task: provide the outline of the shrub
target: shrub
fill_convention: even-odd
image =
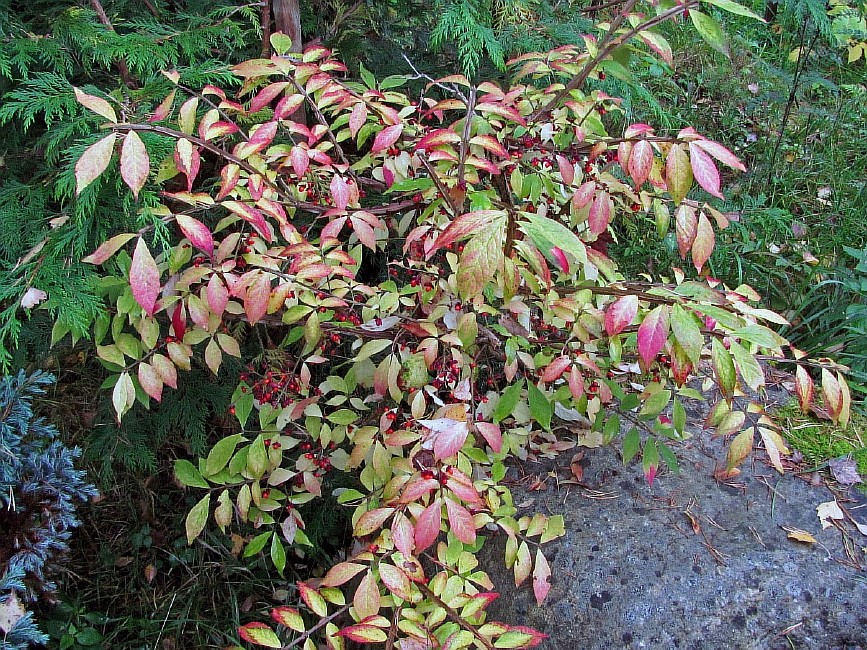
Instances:
[[[56,429],[44,420],[33,415],[32,398],[44,393],[44,386],[54,381],[49,374],[38,372],[27,378],[22,371],[17,377],[6,376],[0,382],[0,508],[0,599],[0,621],[5,641],[0,640],[0,648],[24,648],[45,640],[33,623],[31,615],[25,612],[16,593],[21,592],[25,600],[32,600],[55,589],[51,576],[53,564],[68,548],[68,542],[73,529],[80,524],[75,512],[77,504],[96,494],[94,487],[86,483],[83,471],[75,469],[73,462],[80,452],[77,448],[69,449],[56,439]]]
[[[114,374],[108,383],[119,420],[138,402],[147,407],[199,359],[214,372],[258,338],[265,350],[242,374],[230,408],[241,429],[217,442],[206,457],[174,465],[180,483],[206,492],[185,519],[188,542],[196,540],[211,519],[221,530],[242,528],[245,557],[266,556],[282,576],[292,556],[304,556],[310,543],[298,507],[330,493],[351,509],[355,544],[324,576],[297,583],[298,607],[277,607],[270,614],[294,639],[287,646],[272,627],[255,621],[240,628],[242,638],[268,647],[314,646],[314,632],[332,646],[400,641],[400,647],[529,647],[540,642],[537,631],[484,619],[494,586],[474,558],[489,528],[506,533],[506,559],[518,586],[530,579],[540,605],[551,586],[543,546],[563,533],[562,516],[519,516],[503,480],[507,457],[549,456],[578,445],[598,446],[622,437],[624,462],[639,457],[651,486],[661,464],[677,470],[672,444],[688,435],[684,399],[714,399],[706,425],[732,438],[726,472],[735,473],[758,437],[779,472],[787,449],[773,422],[744,392],[764,386],[763,358],[782,358],[786,342],[768,326],[785,320],[755,304],[759,297],[747,286],[728,287],[702,273],[727,217],[690,194],[694,184],[710,195],[721,196],[719,164],[744,169],[733,153],[689,128],[663,136],[646,124],[630,124],[618,138],[607,134],[605,114],[618,111],[618,99],[582,87],[588,79],[622,72],[611,53],[645,46],[670,59],[668,43],[651,28],[687,10],[703,32],[716,24],[689,2],[647,16],[624,14],[601,26],[603,37],[510,61],[513,85],[471,84],[461,74],[428,80],[419,96],[400,90],[409,77],[342,79],[346,67],[322,46],[291,56],[285,36],[274,34],[275,56],[243,62],[233,69],[244,83],[235,96],[213,85],[189,94],[175,111],[175,91],[147,115],[80,91],[78,101],[107,120],[107,134],[85,151],[75,167],[80,191],[107,169],[119,144],[120,173],[135,195],[151,182],[163,184],[163,204],[151,210],[154,226],[113,236],[85,260],[104,267],[103,287],[113,315],[93,324],[97,355]],[[662,282],[625,279],[605,253],[609,224],[620,214],[648,213],[662,233],[673,227],[679,251],[696,270],[668,269]],[[850,398],[841,374],[821,367],[826,410],[836,421],[848,422]],[[812,402],[813,379],[801,364],[796,381],[804,409]],[[172,143],[173,155],[150,162],[156,140]],[[312,123],[291,119],[303,104]],[[348,474],[355,488],[334,480]],[[643,46],[623,45],[636,35]]]

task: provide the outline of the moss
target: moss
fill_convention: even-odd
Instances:
[[[818,467],[835,458],[850,455],[856,461],[860,475],[867,475],[867,417],[854,412],[848,426],[844,429],[827,421],[820,421],[811,416],[802,414],[797,404],[793,401],[777,411],[776,415],[785,431],[785,437],[792,447],[801,452],[808,463]]]

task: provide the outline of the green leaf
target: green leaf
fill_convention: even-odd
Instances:
[[[188,544],[190,546],[193,542],[203,530],[209,514],[210,494],[207,494],[191,509],[186,518],[185,523],[185,527]]]
[[[341,409],[326,416],[327,420],[335,424],[342,425],[348,425],[353,423],[357,420],[359,416],[355,411],[348,409]]]
[[[643,470],[646,474],[651,467],[657,467],[659,463],[659,454],[656,442],[653,438],[649,438],[646,442],[644,446],[642,461]]]
[[[189,460],[179,459],[174,462],[174,470],[176,478],[184,485],[190,487],[195,487],[207,489],[211,486],[204,479],[196,467]]]
[[[216,474],[225,468],[234,452],[238,443],[242,437],[240,434],[235,434],[222,439],[216,443],[209,453],[206,462],[206,466],[205,470],[209,476]]]
[[[720,25],[714,19],[707,15],[698,11],[690,10],[689,15],[696,29],[701,37],[713,48],[728,58],[730,58],[730,51],[727,38]]]
[[[235,415],[239,422],[241,427],[245,427],[250,414],[252,412],[254,399],[252,391],[240,394],[237,399],[233,401],[233,405],[235,408]]]
[[[676,340],[684,350],[692,363],[697,366],[699,363],[701,352],[704,345],[704,338],[701,333],[699,325],[694,315],[676,303],[672,306],[671,317],[671,328]]]
[[[683,435],[686,423],[686,412],[681,402],[676,397],[673,404],[672,421],[675,431],[682,436]]]
[[[730,352],[739,371],[745,383],[753,390],[757,390],[766,383],[764,373],[757,359],[739,344],[736,342],[732,342],[730,348]]]
[[[557,264],[557,260],[552,256],[552,248],[557,247],[575,258],[581,266],[587,265],[587,257],[585,245],[575,233],[562,224],[549,218],[540,216],[534,213],[529,213],[524,215],[527,220],[521,224],[521,228],[530,238],[539,250],[550,261]]]
[[[669,403],[672,394],[670,390],[659,390],[650,396],[645,402],[641,412],[641,416],[654,417],[663,411]]]
[[[292,41],[289,36],[281,32],[277,32],[270,35],[269,39],[272,47],[278,56],[282,56],[288,52],[289,52],[292,46]]]
[[[541,390],[534,384],[528,381],[529,404],[532,417],[538,423],[546,430],[551,430],[551,422],[554,410],[552,404]]]
[[[638,429],[636,427],[632,427],[627,433],[624,438],[623,445],[623,460],[624,464],[628,464],[633,459],[640,449],[640,437]]]
[[[250,446],[247,461],[247,467],[252,475],[256,478],[261,477],[267,468],[268,462],[267,450],[265,449],[263,436],[259,435],[256,439]]]
[[[261,646],[272,648],[281,648],[283,645],[276,633],[268,626],[260,622],[251,622],[239,628],[239,634],[244,641]]]
[[[679,464],[675,455],[669,447],[663,443],[658,443],[658,449],[659,453],[666,465],[673,473],[678,474],[679,472]]]
[[[731,332],[731,337],[741,339],[765,348],[773,349],[780,347],[787,342],[784,338],[772,330],[764,326],[756,324],[751,324]]]
[[[458,267],[456,280],[459,294],[463,300],[469,300],[478,295],[493,278],[497,270],[502,266],[504,254],[503,245],[507,218],[503,216],[492,220],[489,224],[471,238],[465,245]]]
[[[252,540],[250,542],[245,549],[243,555],[245,558],[253,556],[263,550],[273,532],[266,532],[257,536]]]
[[[764,19],[749,9],[731,0],[703,0],[709,4],[715,6],[727,12],[737,15],[748,17],[762,22],[766,22]]]
[[[283,575],[286,563],[286,552],[277,534],[272,536],[271,542],[270,553],[271,559],[281,578]]]
[[[736,386],[736,373],[734,364],[731,355],[720,340],[715,337],[712,341],[712,357],[713,365],[719,387],[727,400],[731,400]]]
[[[616,413],[612,413],[607,418],[603,430],[603,436],[605,444],[610,443],[620,431],[621,423],[620,416]]]
[[[523,381],[519,381],[506,388],[500,397],[493,411],[492,416],[494,423],[498,423],[511,415],[518,402],[523,385]]]

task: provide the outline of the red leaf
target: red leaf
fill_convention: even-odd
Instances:
[[[492,221],[503,217],[504,212],[497,210],[481,210],[463,214],[454,219],[442,233],[425,252],[427,258],[431,257],[436,251],[442,248],[447,248],[456,241],[469,236],[488,226]]]
[[[694,141],[689,143],[690,164],[696,181],[706,191],[710,194],[719,198],[723,198],[720,189],[720,177],[718,169],[712,159],[705,150],[698,146],[697,142]]]
[[[162,121],[166,119],[170,113],[174,99],[176,94],[176,90],[172,90],[169,94],[160,104],[148,120],[149,123],[153,123]]]
[[[338,175],[334,175],[330,183],[330,189],[335,208],[338,210],[345,210],[348,204],[350,196],[349,187],[346,179]]]
[[[446,483],[447,487],[459,498],[464,502],[483,505],[483,501],[473,485],[471,478],[456,468],[449,468]]]
[[[416,474],[406,485],[403,491],[400,499],[401,503],[410,503],[418,500],[422,497],[428,494],[439,487],[439,482],[434,479],[424,479],[421,474]]]
[[[713,251],[715,246],[715,234],[712,226],[709,221],[702,212],[699,216],[696,233],[692,248],[692,257],[696,270],[700,273],[702,268],[709,258]]]
[[[652,145],[646,140],[643,139],[635,143],[629,158],[628,169],[630,175],[635,183],[636,187],[640,187],[649,176],[653,165],[653,158],[654,158]]]
[[[362,537],[373,533],[381,528],[384,523],[396,510],[391,507],[383,507],[374,509],[366,512],[360,516],[354,527],[353,534],[357,537]]]
[[[366,122],[368,114],[368,110],[364,102],[359,102],[354,106],[350,115],[349,122],[350,133],[352,138],[355,138],[360,129]]]
[[[259,622],[252,622],[239,627],[239,635],[245,641],[261,646],[273,648],[279,648],[283,645],[280,641],[275,632],[266,624]]]
[[[340,562],[332,567],[321,581],[322,586],[331,587],[336,587],[346,583],[362,571],[366,570],[367,566],[361,564],[350,562]]]
[[[236,186],[240,178],[240,167],[234,163],[223,166],[221,173],[221,181],[220,190],[215,200],[220,201],[230,194],[231,192]]]
[[[472,515],[467,509],[450,499],[446,499],[446,506],[450,529],[458,540],[466,544],[473,544],[476,539],[476,530]]]
[[[568,159],[561,155],[557,155],[556,158],[563,183],[570,186],[573,183],[575,174],[573,165]]]
[[[139,135],[134,131],[129,131],[125,137],[120,156],[120,166],[121,176],[133,192],[136,198],[147,179],[150,167],[149,156]]]
[[[639,327],[637,335],[639,354],[647,367],[651,363],[664,346],[669,332],[669,307],[665,305],[659,305],[646,316]]]
[[[821,382],[823,401],[832,421],[836,422],[839,418],[844,406],[843,394],[839,383],[836,377],[829,371],[823,367]]]
[[[250,103],[249,110],[250,114],[256,113],[269,104],[290,85],[290,82],[276,82],[266,86],[260,90]]]
[[[504,147],[497,138],[491,135],[476,135],[470,139],[470,144],[482,146],[481,147],[485,150],[501,158],[507,159],[510,158],[510,154]],[[498,171],[493,173],[497,173],[499,170],[495,167]]]
[[[546,598],[551,586],[549,579],[551,575],[550,567],[541,549],[537,549],[535,559],[535,564],[533,572],[533,588],[538,607],[541,606]]]
[[[375,154],[385,150],[392,146],[396,142],[403,132],[403,124],[395,124],[395,125],[384,128],[375,137],[371,150],[371,154]]]
[[[82,262],[98,265],[102,264],[110,258],[122,247],[133,238],[137,236],[135,233],[127,233],[114,236],[102,244],[91,254],[82,258]]]
[[[551,250],[551,254],[561,271],[565,273],[569,273],[570,266],[568,258],[563,250],[557,246],[553,246]]]
[[[607,230],[611,214],[611,202],[610,198],[606,192],[602,191],[597,193],[589,211],[588,222],[591,233],[598,236]]]
[[[196,219],[183,214],[176,214],[176,220],[185,237],[187,237],[194,246],[206,253],[209,257],[213,256],[214,248],[214,242],[212,234],[206,225]]]
[[[573,207],[577,210],[583,208],[590,203],[594,196],[596,185],[595,181],[589,181],[584,183],[576,190],[571,199]]]
[[[434,130],[427,134],[417,143],[415,148],[419,150],[426,150],[443,145],[457,143],[461,140],[460,136],[452,130],[443,128]]]
[[[177,141],[174,156],[175,162],[178,170],[186,176],[187,180],[187,187],[188,191],[192,191],[193,183],[199,171],[201,161],[199,153],[189,140],[182,138]]]
[[[171,319],[173,333],[176,338],[183,338],[186,331],[186,316],[183,302],[178,302],[173,311]]]
[[[795,384],[796,392],[802,413],[809,413],[814,397],[814,384],[812,379],[804,367],[798,365],[796,369]]]
[[[137,243],[130,268],[129,279],[133,295],[140,306],[144,309],[148,316],[153,316],[157,299],[160,291],[160,272],[144,240],[140,238]]]
[[[431,420],[418,420],[417,423],[431,430],[429,438],[433,438],[435,459],[441,460],[456,454],[461,448],[466,440],[469,431],[467,422],[450,418],[440,418]]]
[[[541,381],[545,383],[550,383],[560,378],[563,373],[571,365],[571,358],[566,355],[554,359],[545,369],[540,376]]]
[[[482,422],[478,422],[475,424],[476,428],[495,453],[500,453],[502,446],[502,435],[499,425],[491,423]]]
[[[440,499],[435,499],[418,517],[415,526],[415,544],[417,553],[421,553],[435,542],[440,533],[441,517],[441,503]]]
[[[637,315],[639,304],[638,297],[634,295],[628,295],[621,298],[609,306],[605,314],[605,329],[609,336],[615,335],[631,324]]]
[[[263,273],[259,273],[250,284],[247,289],[244,301],[244,309],[250,324],[255,324],[266,315],[270,298],[271,282],[269,277]]]
[[[571,394],[576,400],[581,398],[584,393],[584,378],[577,366],[573,366],[570,371],[570,374],[568,382]]]
[[[112,133],[87,148],[75,165],[76,195],[80,193],[105,171],[112,157],[116,137],[116,133]]]
[[[677,210],[675,214],[676,235],[679,252],[684,258],[691,248],[696,237],[697,225],[696,209],[690,205],[682,204]]]

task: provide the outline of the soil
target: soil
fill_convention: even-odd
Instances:
[[[723,482],[713,477],[725,460],[724,441],[711,439],[707,432],[696,435],[677,449],[680,473],[663,472],[650,488],[637,461],[624,467],[615,448],[585,449],[583,486],[562,483],[571,476],[568,453],[556,460],[510,468],[511,477],[525,476],[512,491],[522,513],[564,514],[567,535],[546,546],[553,577],[548,599],[538,607],[529,584],[513,590],[514,576],[502,566],[504,538],[492,539],[487,546],[485,563],[502,594],[489,610],[491,618],[530,626],[550,635],[542,648],[595,650],[651,648],[785,650],[867,650],[867,539],[849,520],[823,529],[815,508],[836,498],[851,514],[867,519],[861,493],[836,494],[810,474],[778,473],[762,458],[763,451],[742,466],[741,476]],[[815,544],[794,541],[785,528],[800,529],[815,537]],[[546,490],[529,490],[528,474],[545,480]]]

